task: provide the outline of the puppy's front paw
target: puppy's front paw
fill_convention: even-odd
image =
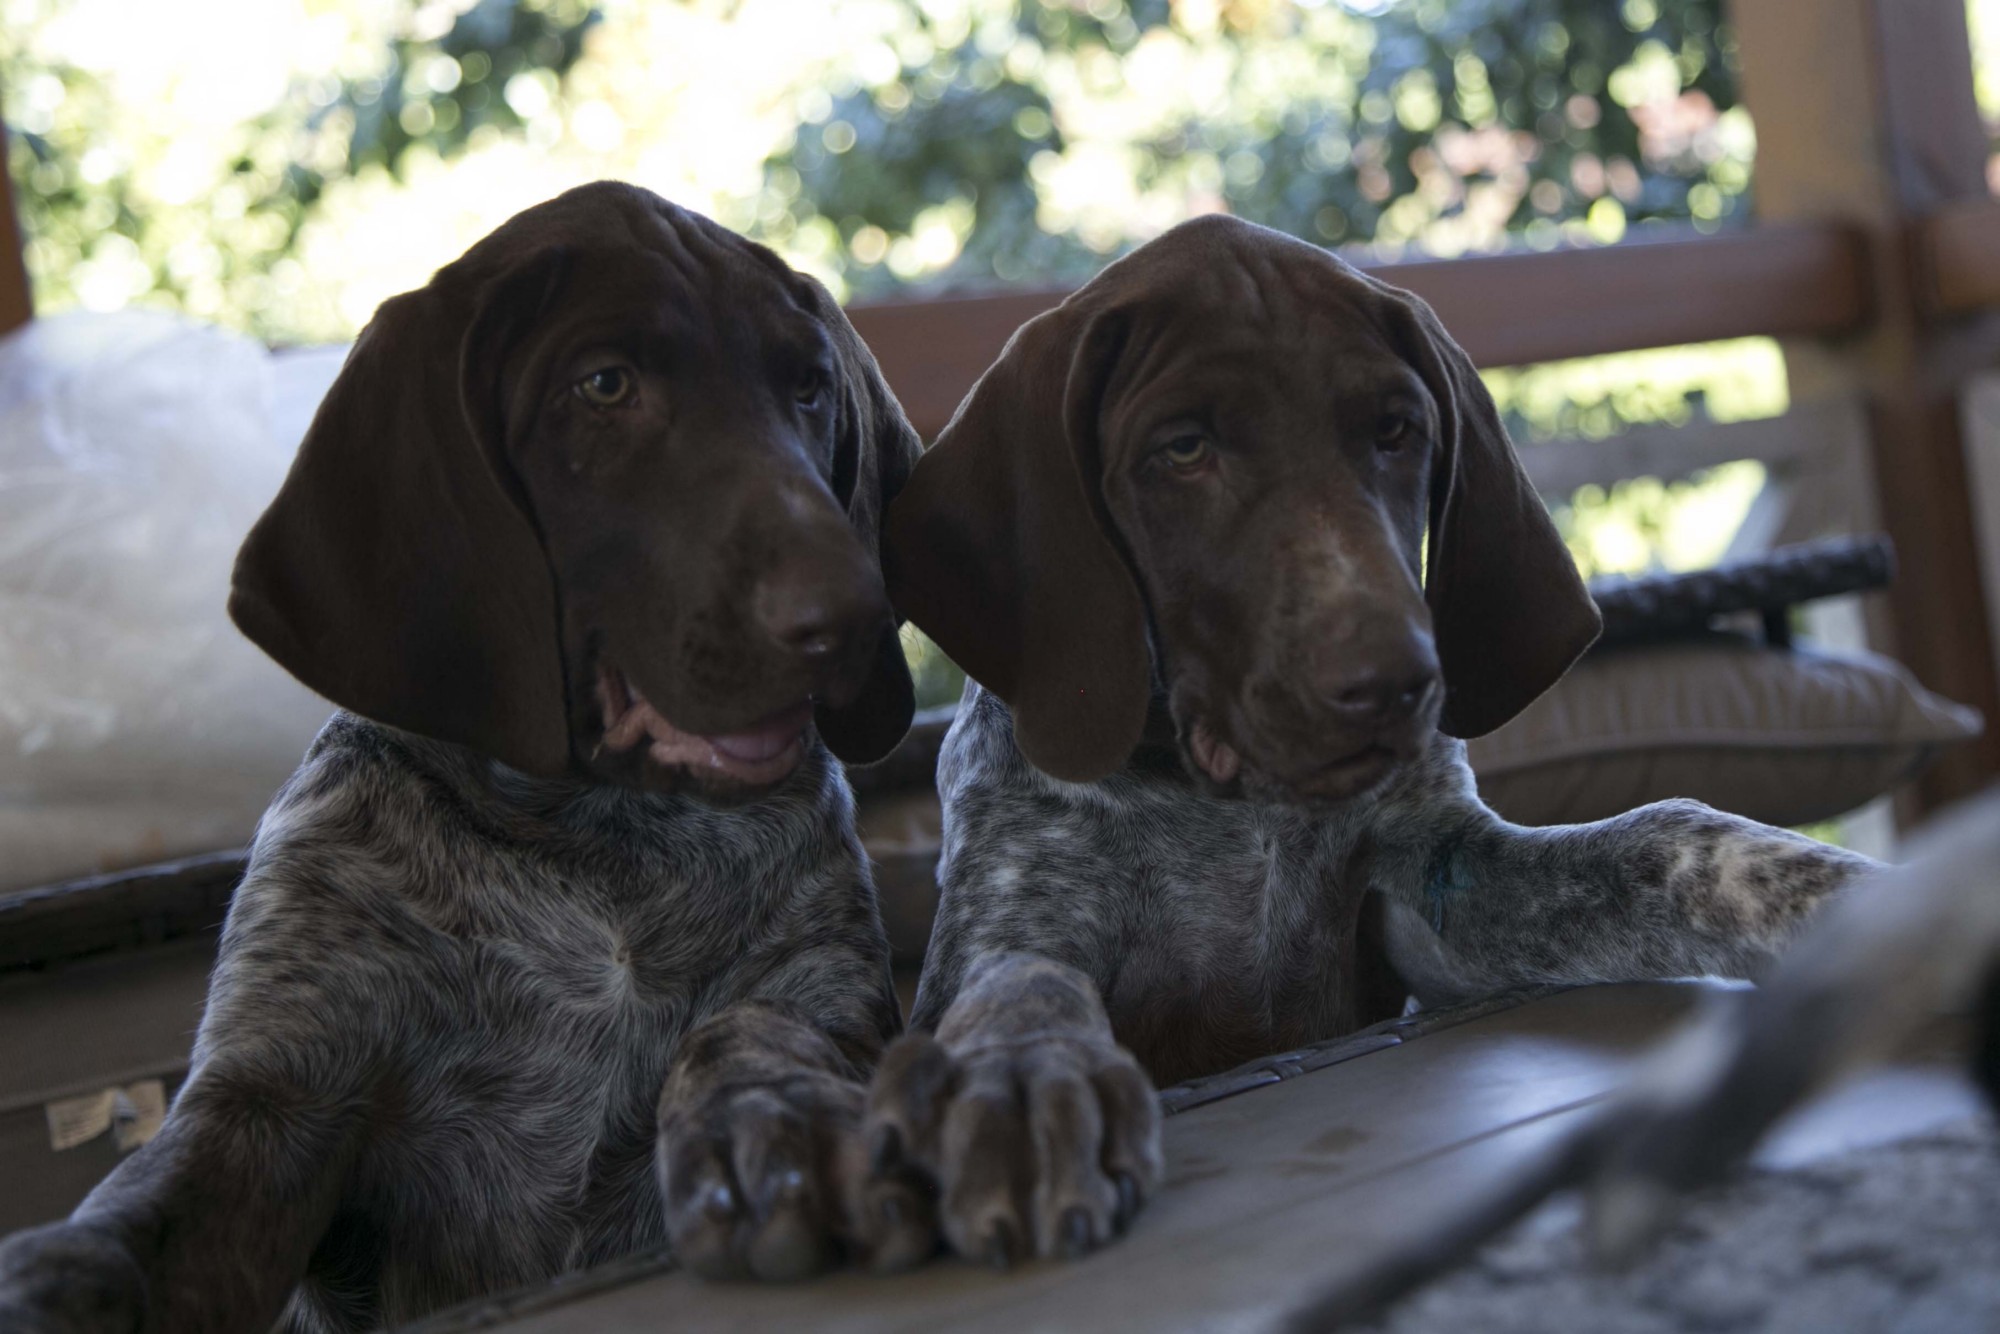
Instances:
[[[145,1283],[140,1267],[127,1250],[107,1234],[65,1221],[19,1233],[0,1243],[0,1328],[11,1334],[119,1334],[138,1330],[144,1317]]]
[[[935,1248],[935,1228],[924,1188],[907,1176],[870,1177],[858,1133],[863,1095],[859,1085],[829,1074],[805,1070],[781,1078],[718,1087],[687,1106],[663,1105],[658,1158],[669,1237],[681,1261],[706,1278],[800,1279],[828,1267],[844,1253],[877,1270],[904,1268],[929,1256]]]
[[[1159,1114],[1153,1087],[1128,1052],[1095,1036],[1051,1034],[948,1048],[926,1033],[900,1039],[886,1054],[869,1095],[867,1134],[873,1171],[880,1179],[915,1170],[935,1186],[939,1221],[948,1244],[962,1257],[1005,1267],[1027,1256],[1077,1258],[1123,1233],[1162,1177]]]

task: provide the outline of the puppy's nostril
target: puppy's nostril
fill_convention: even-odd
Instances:
[[[1436,672],[1426,670],[1419,674],[1413,674],[1405,679],[1394,701],[1395,706],[1402,715],[1412,712],[1422,705],[1429,695],[1436,681]]]
[[[764,618],[766,628],[775,640],[801,656],[814,661],[833,657],[841,648],[844,637],[838,617],[822,606],[812,604],[785,608]]]
[[[834,656],[840,645],[840,637],[830,630],[810,629],[792,637],[789,642],[800,655],[810,659],[822,659]]]
[[[1345,713],[1359,715],[1376,713],[1387,707],[1395,694],[1394,688],[1380,678],[1370,677],[1351,684],[1333,696],[1333,704]]]
[[[773,645],[814,670],[841,662],[856,646],[857,639],[872,632],[871,607],[865,598],[849,595],[845,589],[812,582],[771,581],[762,588],[754,601],[755,620]]]
[[[1423,705],[1435,683],[1436,672],[1426,669],[1415,673],[1371,673],[1353,680],[1330,694],[1330,701],[1335,709],[1355,724],[1381,724],[1399,720],[1413,713]]]

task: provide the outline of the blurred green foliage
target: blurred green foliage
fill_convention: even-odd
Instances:
[[[831,227],[838,236],[838,267],[858,294],[904,285],[914,265],[893,262],[930,210],[952,210],[964,249],[930,279],[942,285],[1074,280],[1137,237],[1066,227],[1050,214],[1051,179],[1080,138],[1099,138],[1133,158],[1137,189],[1227,210],[1322,243],[1419,243],[1447,254],[1515,238],[1552,245],[1565,235],[1614,240],[1629,220],[1676,219],[1711,228],[1744,208],[1752,136],[1736,106],[1733,41],[1714,0],[1412,0],[1378,6],[1281,3],[1276,0],[1020,0],[973,24],[956,8],[940,20],[915,2],[916,38],[900,45],[901,67],[875,83],[835,79],[836,94],[809,107],[792,145],[770,162],[766,230],[781,243],[799,230]],[[1149,85],[1141,108],[1124,95],[1148,65],[1183,76]]]
[[[797,96],[798,128],[766,165],[759,196],[725,212],[782,250],[802,254],[857,296],[910,285],[1071,282],[1174,217],[1217,206],[1327,244],[1411,245],[1449,254],[1515,240],[1615,239],[1629,220],[1678,219],[1715,227],[1744,208],[1752,139],[1735,102],[1732,40],[1713,0],[1094,0],[886,0],[900,12],[890,62],[831,60]],[[110,289],[287,338],[286,294],[299,287],[297,240],[333,182],[375,169],[398,177],[413,159],[449,159],[493,136],[525,134],[524,102],[556,102],[578,61],[616,59],[583,43],[603,15],[586,0],[405,0],[403,21],[335,73],[292,79],[274,104],[240,124],[221,176],[148,191],[136,184],[172,147],[87,70],[49,58],[31,39],[61,0],[12,0],[0,39],[0,73],[34,281],[46,306],[67,305],[94,275]]]
[[[2000,0],[1967,0],[1969,33],[1973,50],[1976,92],[1987,127],[1992,153],[1988,167],[1989,189],[2000,196]]]
[[[374,168],[399,176],[418,147],[448,157],[485,136],[518,132],[525,123],[504,93],[516,76],[543,73],[557,80],[574,65],[598,13],[580,0],[478,0],[434,34],[421,31],[436,7],[410,4],[403,32],[359,58],[360,73],[290,79],[276,103],[234,128],[228,151],[187,180],[158,181],[174,147],[140,109],[122,104],[92,71],[42,54],[29,39],[61,9],[60,0],[16,2],[0,30],[0,85],[10,137],[10,161],[37,302],[48,309],[92,301],[85,285],[98,278],[115,294],[241,325],[270,338],[296,336],[284,297],[300,285],[296,245],[330,183]]]
[[[1715,0],[877,0],[850,8],[856,35],[782,93],[790,127],[738,197],[715,200],[716,213],[858,297],[921,289],[1075,283],[1115,254],[1188,214],[1219,207],[1327,245],[1456,254],[1501,246],[1615,241],[1630,223],[1665,219],[1712,230],[1746,213],[1755,139],[1735,93],[1734,43]],[[305,0],[308,9],[345,22],[338,58],[276,80],[270,97],[200,153],[40,36],[72,0],[0,0],[0,82],[32,278],[43,309],[149,302],[281,340],[350,335],[353,317],[333,307],[301,241],[318,218],[339,229],[338,191],[355,181],[404,181],[504,141],[569,153],[579,171],[618,174],[638,159],[579,154],[578,111],[622,116],[627,140],[701,133],[699,124],[663,129],[613,91],[635,63],[669,81],[636,0]],[[1628,422],[1742,418],[1784,410],[1783,369],[1771,344],[1749,342],[1494,372],[1488,381],[1519,438],[1611,435]],[[1557,514],[1587,571],[1712,561],[1760,480],[1748,464],[1668,486],[1645,480],[1576,497]],[[743,0],[674,0],[669,12],[724,25],[755,9]],[[927,702],[956,693],[951,666],[912,648]]]

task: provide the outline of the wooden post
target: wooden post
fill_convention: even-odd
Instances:
[[[23,257],[23,239],[20,233],[8,166],[10,159],[5,127],[0,125],[0,334],[4,334],[26,323],[32,316],[32,303]]]
[[[1790,340],[1784,345],[1795,400],[1860,390],[1870,404],[1877,488],[1884,525],[1897,544],[1901,573],[1887,600],[1886,645],[1930,687],[1983,710],[1990,726],[1981,741],[1958,748],[1925,777],[1907,814],[1914,815],[1972,792],[2000,775],[2000,686],[1980,578],[1958,409],[1960,388],[1971,373],[2000,362],[2000,310],[1949,317],[1937,311],[1917,248],[1924,218],[1986,196],[1986,144],[1974,93],[1964,0],[1742,0],[1731,9],[1741,51],[1743,93],[1756,127],[1758,144],[1753,189],[1762,222],[1836,221],[1862,228],[1872,247],[1875,318],[1863,335],[1836,340]]]

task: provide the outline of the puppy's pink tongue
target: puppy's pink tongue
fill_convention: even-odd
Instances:
[[[1190,738],[1191,749],[1198,765],[1218,784],[1227,784],[1237,776],[1241,766],[1240,758],[1233,748],[1217,739],[1205,720],[1194,723]]]
[[[727,757],[747,763],[761,763],[772,759],[783,753],[796,742],[812,719],[813,711],[809,701],[771,716],[741,732],[704,738],[714,749]]]

